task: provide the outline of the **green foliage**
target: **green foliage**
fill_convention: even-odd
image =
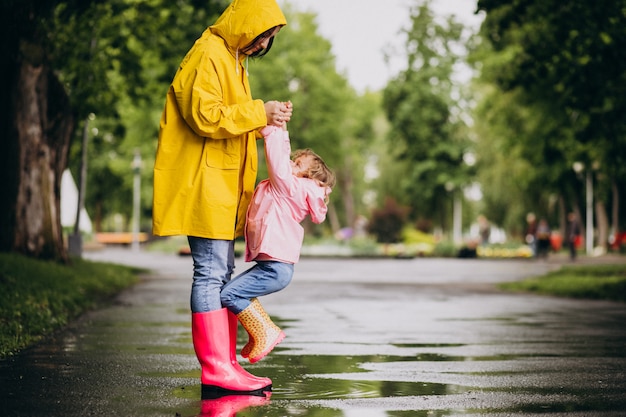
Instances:
[[[435,246],[432,254],[434,257],[451,258],[457,257],[459,249],[459,247],[449,240],[445,240],[438,242]]]
[[[478,8],[488,13],[480,32],[484,41],[471,58],[481,70],[481,80],[496,88],[480,86],[481,100],[475,120],[483,126],[478,136],[483,143],[482,150],[493,147],[505,153],[491,166],[483,165],[491,179],[497,177],[501,168],[510,162],[513,169],[507,182],[514,183],[513,195],[499,197],[509,201],[499,203],[495,197],[488,197],[487,210],[491,218],[501,218],[506,223],[511,223],[513,213],[504,214],[502,206],[516,202],[516,211],[546,211],[557,195],[570,210],[581,205],[581,183],[572,170],[574,161],[584,162],[587,168],[597,167],[596,199],[610,205],[610,188],[623,188],[626,175],[626,125],[623,121],[626,101],[626,0],[591,2],[576,0],[565,3],[554,0],[542,1],[521,1],[479,0]]]
[[[383,106],[391,125],[389,141],[398,160],[398,172],[394,172],[396,185],[390,192],[399,201],[412,207],[414,217],[434,218],[444,212],[448,198],[446,187],[460,189],[471,183],[471,168],[464,163],[464,156],[471,148],[463,120],[463,91],[452,81],[454,68],[462,62],[467,36],[462,25],[449,18],[443,23],[436,21],[427,1],[411,10],[412,25],[406,32],[407,69],[390,81],[384,91]]]
[[[500,284],[501,288],[508,290],[533,292],[541,294],[575,298],[596,299],[603,299],[626,302],[626,265],[595,265],[593,266],[568,266],[540,277],[533,278],[518,282]]]
[[[484,210],[490,219],[515,234],[522,234],[526,213],[533,211],[540,216],[548,216],[547,209],[550,205],[549,201],[557,191],[566,194],[571,188],[566,187],[560,175],[564,172],[573,174],[572,170],[563,166],[564,162],[561,152],[549,150],[564,139],[544,133],[532,128],[542,116],[519,104],[516,92],[503,93],[483,85],[481,92],[484,98],[475,110],[476,118],[475,128],[479,139],[476,144],[478,178],[482,186]],[[547,158],[551,163],[543,163]]]
[[[100,304],[121,290],[136,282],[138,270],[122,266],[89,262],[78,259],[73,260],[72,265],[63,265],[52,262],[35,260],[14,254],[0,254],[0,357],[8,355],[33,343],[63,326],[83,312]]]
[[[135,100],[153,101],[155,97],[163,96],[182,57],[192,43],[206,27],[225,6],[227,2],[214,0],[202,5],[190,0],[179,1],[174,3],[163,0],[110,0],[91,3],[79,12],[73,2],[59,1],[52,18],[44,22],[45,29],[49,35],[48,51],[53,65],[58,71],[60,78],[66,85],[80,121],[92,112],[102,117],[119,115],[119,101],[127,96]]]

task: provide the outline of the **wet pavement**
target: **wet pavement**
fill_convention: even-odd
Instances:
[[[271,377],[275,385],[270,398],[239,396],[200,401],[199,366],[192,349],[188,303],[192,268],[190,258],[118,248],[86,253],[86,258],[151,268],[139,284],[119,295],[111,306],[89,313],[43,343],[0,363],[0,416],[177,416],[316,417],[547,416],[626,416],[626,303],[587,301],[499,292],[493,284],[540,274],[559,267],[563,261],[428,259],[337,259],[305,258],[297,265],[293,281],[285,290],[260,300],[288,336],[269,356],[252,366],[241,358],[241,364],[253,374]],[[596,262],[626,263],[625,257],[584,260]],[[246,337],[240,328],[239,342],[242,346]],[[238,272],[246,267],[238,260]]]

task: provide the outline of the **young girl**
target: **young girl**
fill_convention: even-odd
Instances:
[[[285,336],[281,329],[273,323],[256,298],[284,289],[291,281],[295,264],[299,259],[304,233],[301,223],[309,214],[313,223],[322,223],[326,218],[328,197],[335,182],[335,176],[320,157],[309,149],[296,151],[290,161],[291,148],[288,131],[275,126],[268,126],[261,130],[265,140],[265,153],[270,178],[260,182],[256,188],[247,212],[245,233],[246,241],[245,261],[256,261],[256,265],[221,287],[221,304],[235,314],[249,334],[250,340],[240,353],[254,363],[266,356]]]

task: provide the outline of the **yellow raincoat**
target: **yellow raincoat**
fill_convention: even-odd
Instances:
[[[255,185],[257,170],[256,130],[266,125],[267,120],[263,100],[252,100],[246,71],[242,64],[246,56],[240,51],[262,33],[273,27],[286,24],[286,20],[275,0],[234,0],[215,23],[206,30],[183,59],[168,91],[164,110],[160,122],[159,140],[154,170],[153,231],[154,235],[188,235],[213,239],[230,240],[243,235],[246,211]]]

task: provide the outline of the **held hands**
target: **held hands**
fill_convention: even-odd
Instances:
[[[280,127],[284,129],[286,128],[286,123],[290,121],[292,114],[293,104],[289,101],[285,102],[273,101],[269,101],[264,104],[267,117],[267,125],[272,125]]]

